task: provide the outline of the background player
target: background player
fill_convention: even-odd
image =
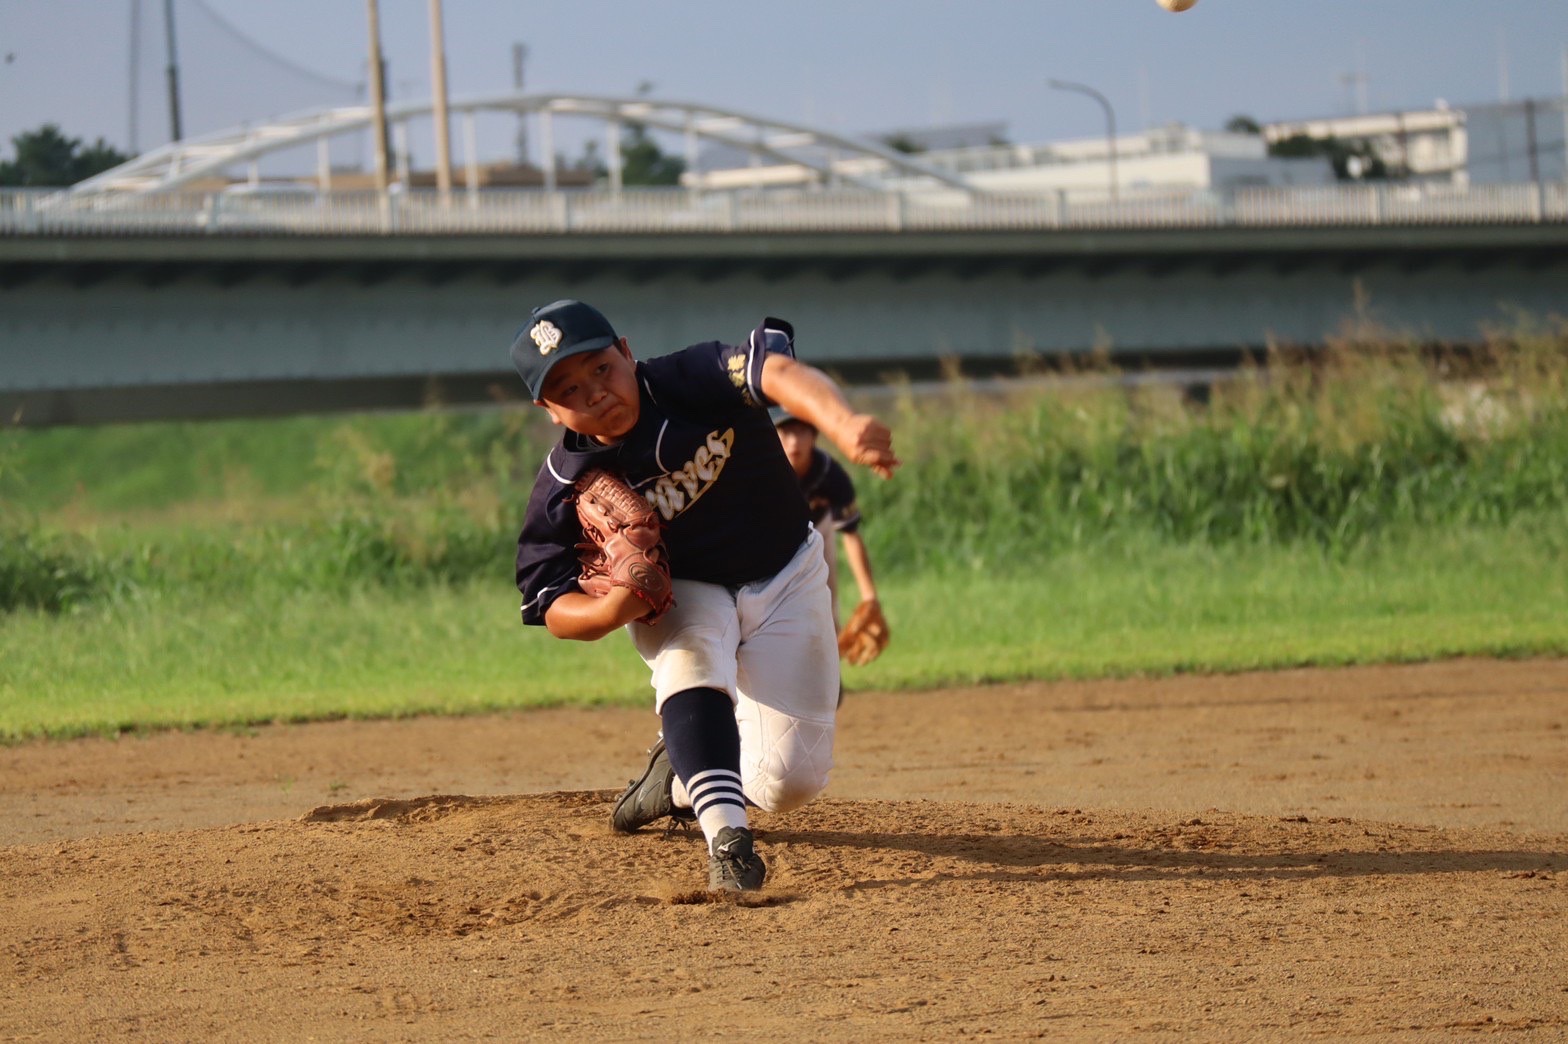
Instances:
[[[518,543],[516,570],[524,623],[546,626],[557,637],[593,641],[623,626],[650,669],[662,730],[643,775],[624,791],[611,813],[614,828],[625,833],[672,815],[696,820],[709,844],[709,888],[746,891],[760,887],[766,874],[748,825],[746,801],[770,811],[793,810],[821,792],[830,767],[840,667],[820,535],[809,525],[805,503],[765,408],[776,403],[820,429],[852,460],[888,478],[898,465],[888,428],[873,416],[854,412],[827,375],[794,359],[792,327],[767,319],[741,347],[711,341],[640,363],[598,310],[569,299],[538,308],[511,346],[511,357],[533,400],[566,430],[539,470]],[[571,498],[576,480],[593,467],[619,473],[663,518],[676,605],[650,625],[651,606],[623,586],[596,598],[581,589],[578,546],[584,535]]]
[[[817,445],[818,430],[810,423],[790,415],[783,407],[774,406],[769,412],[783,448],[806,499],[813,524],[822,535],[835,623],[840,619],[837,583],[837,542],[832,535],[836,531],[842,538],[845,558],[856,580],[861,603],[879,602],[868,551],[859,531],[861,520],[852,479],[841,464]]]

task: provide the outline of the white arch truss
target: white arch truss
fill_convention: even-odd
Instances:
[[[482,111],[541,115],[548,135],[549,118],[559,115],[603,120],[617,134],[620,127],[633,124],[686,135],[690,161],[693,141],[703,139],[740,149],[759,157],[809,168],[825,181],[839,181],[887,192],[887,179],[850,172],[811,152],[811,147],[847,157],[876,158],[897,176],[937,183],[972,194],[978,191],[963,177],[936,168],[878,142],[847,137],[826,130],[697,103],[603,96],[505,93],[452,100],[449,111],[469,116]],[[264,124],[235,128],[165,145],[73,186],[72,195],[112,193],[146,194],[168,192],[268,154],[367,129],[374,116],[369,105],[314,110],[277,118]],[[428,99],[389,104],[385,113],[389,125],[432,114],[433,104]]]

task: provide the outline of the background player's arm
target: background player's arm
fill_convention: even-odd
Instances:
[[[648,614],[652,607],[627,588],[615,587],[601,598],[574,591],[560,595],[545,613],[545,624],[550,633],[558,638],[586,641],[595,641]]]
[[[782,406],[792,415],[810,423],[829,438],[853,462],[868,467],[883,478],[889,478],[900,463],[893,452],[891,430],[874,416],[855,412],[831,378],[813,367],[782,354],[769,354],[763,362],[760,384],[763,394],[771,401]]]
[[[874,580],[868,553],[864,541],[858,532],[844,532],[840,534],[844,543],[845,557],[856,580],[862,602],[879,600]]]

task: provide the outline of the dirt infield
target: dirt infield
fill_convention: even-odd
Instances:
[[[609,834],[608,803],[657,727],[646,710],[550,711],[471,719],[310,725],[0,748],[1,1039],[442,1040],[552,1036],[575,1039],[805,1038],[946,1039],[967,1035],[1093,1039],[1428,1038],[1479,1030],[1562,1039],[1568,1019],[1568,661],[1459,661],[1407,667],[849,695],[830,795],[796,814],[756,817],[770,884],[744,901],[709,901],[699,838]]]

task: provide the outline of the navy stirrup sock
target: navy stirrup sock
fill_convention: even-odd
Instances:
[[[662,707],[663,737],[674,773],[685,787],[705,836],[710,840],[725,826],[746,827],[747,821],[740,772],[740,741],[732,704],[727,694],[712,688],[692,688],[668,697]]]

